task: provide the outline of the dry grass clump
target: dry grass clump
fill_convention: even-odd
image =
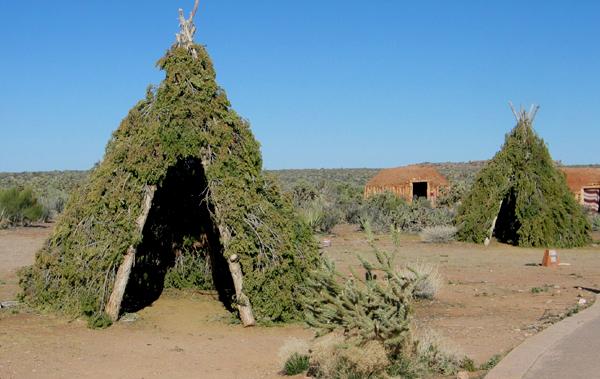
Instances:
[[[403,270],[403,275],[404,275],[415,280],[413,296],[418,299],[434,299],[443,285],[443,278],[439,271],[437,266],[423,262],[417,262],[407,266],[409,267]]]
[[[316,340],[311,350],[311,366],[309,374],[318,378],[368,378],[384,376],[386,369],[390,364],[385,347],[382,342],[373,340],[362,343],[355,343],[346,339],[344,336],[338,333],[332,333]]]
[[[295,354],[302,355],[309,355],[309,343],[302,339],[293,337],[286,339],[286,340],[279,350],[278,354],[279,362],[283,365],[289,358]]]
[[[453,241],[457,232],[457,228],[450,226],[432,226],[423,228],[419,235],[422,241],[428,243],[447,243]]]
[[[418,341],[416,350],[416,354],[420,364],[415,367],[425,368],[431,372],[436,372],[445,375],[449,375],[454,374],[461,365],[458,352],[452,347],[438,334],[430,330],[420,330],[415,334],[419,335],[415,339]]]

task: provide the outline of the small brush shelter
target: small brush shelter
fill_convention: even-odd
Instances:
[[[238,312],[244,325],[252,325],[256,321],[284,321],[296,318],[300,313],[298,292],[308,272],[319,265],[318,250],[310,230],[297,216],[289,200],[282,195],[278,183],[263,173],[260,150],[247,122],[233,110],[224,90],[218,86],[213,65],[205,48],[193,42],[195,30],[193,19],[199,4],[196,0],[194,9],[187,20],[180,9],[180,32],[175,43],[157,64],[166,74],[159,86],[149,88],[145,97],[132,108],[108,143],[103,161],[93,168],[87,181],[75,190],[44,248],[38,253],[34,265],[20,273],[24,300],[34,306],[76,316],[87,316],[93,325],[104,326],[117,319],[122,312],[133,312],[149,305],[161,295],[166,281],[177,269],[178,280],[193,283],[205,277],[227,307]]]
[[[592,167],[585,168],[565,167],[561,169],[565,173],[568,186],[571,191],[575,196],[576,200],[587,208],[596,212],[600,212],[600,168],[590,168]]]
[[[428,165],[411,165],[407,166],[387,169],[382,170],[366,184],[363,197],[367,198],[374,195],[386,192],[390,192],[404,199],[409,202],[416,198],[423,198],[429,200],[434,206],[442,189],[449,186],[449,182],[434,166]]]
[[[533,129],[533,121],[538,108],[533,106],[529,112],[522,109],[518,112],[512,108],[517,124],[507,135],[501,150],[480,170],[470,191],[463,200],[456,217],[457,235],[460,240],[481,243],[488,241],[494,236],[500,241],[520,246],[539,247],[571,247],[582,246],[590,242],[590,226],[581,207],[576,201],[568,187],[566,178],[553,161],[546,145]]]

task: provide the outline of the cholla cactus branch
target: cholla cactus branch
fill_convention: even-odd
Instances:
[[[303,298],[307,323],[316,330],[317,335],[324,335],[337,329],[343,332],[345,336],[354,336],[362,344],[372,341],[379,341],[393,354],[399,353],[411,340],[411,321],[413,293],[415,285],[420,278],[419,273],[395,270],[391,254],[375,250],[376,262],[370,262],[364,259],[360,259],[364,272],[364,279],[355,272],[344,282],[331,261],[325,260],[323,267],[313,273],[307,281],[307,285]]]
[[[194,37],[196,30],[193,20],[198,8],[199,4],[199,0],[195,0],[194,9],[190,12],[190,16],[186,20],[183,9],[179,8],[179,23],[181,28],[180,32],[176,34],[177,45],[180,47],[184,47],[188,49],[196,60],[197,56],[197,52],[193,48],[194,41]]]

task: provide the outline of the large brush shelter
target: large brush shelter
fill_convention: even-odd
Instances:
[[[196,29],[193,22],[198,6],[198,0],[187,19],[180,9],[180,32],[175,43],[158,62],[166,77],[158,86],[149,88],[145,97],[132,108],[108,143],[103,160],[93,168],[86,182],[75,190],[44,248],[37,255],[34,265],[20,272],[24,300],[33,306],[76,316],[87,316],[93,324],[111,323],[123,313],[140,309],[159,298],[171,270],[187,261],[194,267],[199,258],[205,263],[198,265],[213,276],[207,282],[216,289],[225,305],[238,314],[246,326],[259,322],[288,321],[299,316],[298,292],[308,272],[319,265],[318,250],[310,230],[297,216],[288,198],[283,196],[277,182],[263,172],[260,150],[247,122],[233,110],[224,90],[217,85],[214,67],[205,48],[193,42]]]
[[[517,124],[507,135],[501,150],[486,164],[478,174],[470,192],[464,197],[456,218],[459,240],[481,243],[488,241],[494,236],[502,242],[520,246],[537,247],[573,247],[585,245],[590,242],[590,227],[581,207],[570,191],[564,175],[555,164],[545,143],[533,129],[533,122],[539,107],[535,106],[528,111],[524,109],[517,111],[511,105]]]

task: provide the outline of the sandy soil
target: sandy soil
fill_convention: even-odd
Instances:
[[[14,294],[18,292],[18,281],[16,271],[23,266],[30,265],[34,262],[35,252],[41,248],[46,238],[51,231],[51,224],[43,224],[35,227],[4,230],[0,230],[0,300],[6,300],[11,298]]]
[[[211,295],[165,293],[156,303],[140,312],[136,322],[120,322],[107,330],[89,330],[83,322],[25,312],[0,311],[0,378],[56,378],[75,377],[98,378],[277,378],[281,366],[278,354],[282,346],[291,338],[310,339],[312,333],[300,326],[243,328],[231,323],[229,315]],[[436,265],[443,276],[443,286],[436,300],[419,302],[416,314],[419,324],[434,329],[450,349],[483,362],[496,353],[506,352],[535,331],[531,326],[541,324],[540,320],[574,306],[581,296],[589,300],[593,298],[591,293],[575,287],[600,288],[600,247],[559,251],[561,261],[571,265],[552,269],[536,266],[541,260],[543,251],[539,249],[523,249],[497,244],[487,247],[458,243],[435,245],[421,243],[416,236],[403,236],[397,252],[398,264],[419,261]],[[18,291],[16,273],[18,268],[33,262],[35,251],[41,247],[52,228],[42,227],[0,231],[0,300],[12,300]],[[351,226],[340,226],[330,238],[333,244],[323,252],[334,260],[342,271],[359,264],[355,254],[369,256],[372,252],[363,234]],[[380,237],[377,242],[380,248],[392,251],[393,246],[387,237]],[[546,288],[541,293],[531,293],[533,287]]]

